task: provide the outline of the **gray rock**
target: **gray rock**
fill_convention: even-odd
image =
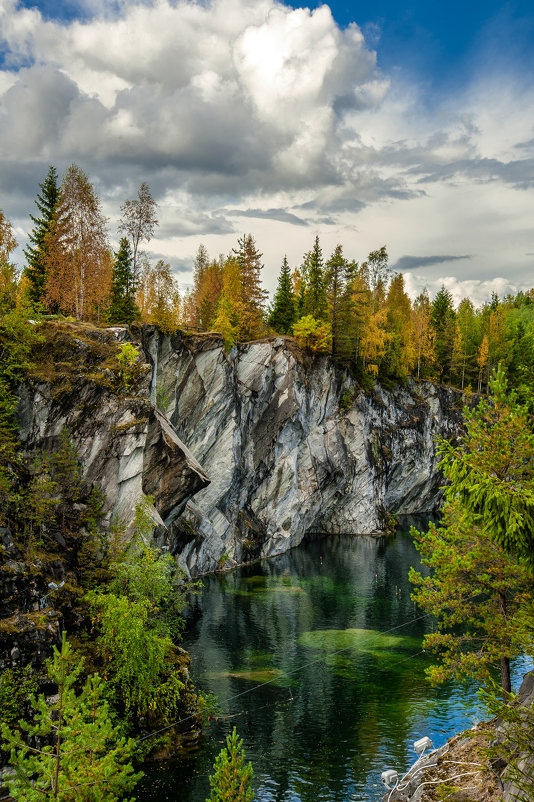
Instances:
[[[327,357],[312,358],[302,353],[291,340],[280,338],[241,345],[226,354],[221,339],[215,336],[165,336],[152,327],[144,328],[144,349],[156,367],[150,394],[158,400],[179,436],[211,481],[180,509],[166,509],[164,517],[169,529],[169,546],[184,569],[192,575],[213,570],[224,560],[225,565],[284,552],[299,543],[308,531],[369,534],[383,532],[389,515],[435,512],[440,502],[440,475],[437,469],[435,436],[452,437],[460,432],[459,393],[427,383],[417,383],[389,392],[377,387],[370,396],[358,390],[353,380],[335,367]],[[354,401],[346,413],[340,406],[341,396],[354,395]]]

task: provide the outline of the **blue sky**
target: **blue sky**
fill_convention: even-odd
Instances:
[[[183,285],[190,283],[192,258],[201,241],[212,255],[229,251],[243,231],[252,231],[265,256],[265,282],[272,289],[284,253],[295,267],[318,233],[327,255],[340,241],[350,258],[363,259],[368,251],[386,243],[392,265],[403,272],[412,294],[427,286],[432,294],[444,282],[458,298],[468,294],[480,303],[494,290],[501,294],[534,285],[534,11],[526,0],[477,3],[388,2],[279,3],[275,0],[116,0],[71,0],[39,3],[0,0],[0,206],[13,222],[21,244],[25,243],[37,188],[51,162],[62,173],[73,160],[86,171],[101,195],[112,241],[116,242],[119,205],[147,180],[160,204],[160,224],[151,255],[168,259]]]

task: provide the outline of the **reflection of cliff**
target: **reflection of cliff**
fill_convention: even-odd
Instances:
[[[170,543],[181,564],[191,573],[214,570],[222,557],[228,564],[280,553],[298,544],[309,531],[369,533],[383,530],[389,513],[431,512],[439,503],[439,476],[436,469],[435,435],[450,437],[458,431],[457,392],[424,383],[389,392],[378,388],[369,396],[357,391],[353,381],[324,357],[313,358],[302,353],[291,340],[281,338],[245,344],[226,355],[219,337],[164,337],[152,328],[144,329],[144,346],[154,365],[153,397],[158,398],[179,436],[210,478],[210,484],[192,497],[180,518],[170,514],[165,523],[172,523]],[[346,413],[340,406],[340,397],[355,399]]]
[[[424,626],[420,620],[385,637],[381,633],[418,617],[409,598],[408,567],[418,559],[409,538],[400,536],[391,541],[368,537],[330,536],[310,539],[301,547],[271,560],[224,575],[207,578],[203,594],[192,602],[200,607],[188,646],[192,654],[194,672],[202,684],[219,695],[221,702],[273,677],[273,682],[224,706],[224,714],[246,713],[228,721],[237,725],[247,744],[247,753],[268,799],[268,788],[277,788],[276,799],[296,798],[306,800],[350,798],[371,800],[375,797],[363,793],[369,772],[388,759],[400,765],[407,764],[415,720],[428,721],[449,713],[443,701],[451,691],[431,691],[424,679],[424,657],[418,654]],[[201,782],[187,800],[203,800]],[[360,788],[361,796],[350,797],[346,790]]]

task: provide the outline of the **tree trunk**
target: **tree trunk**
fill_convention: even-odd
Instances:
[[[505,691],[507,694],[511,693],[510,659],[507,657],[501,657],[500,661],[501,679],[501,684],[503,691],[503,700],[506,701]]]
[[[511,693],[510,661],[509,657],[503,656],[500,659],[501,680],[501,684],[503,691],[503,699],[506,701],[505,693]],[[502,592],[499,592],[499,610],[505,621],[507,617],[507,601],[506,594]]]

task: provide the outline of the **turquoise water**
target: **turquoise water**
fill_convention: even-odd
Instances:
[[[138,799],[203,802],[209,794],[208,776],[226,735],[235,724],[243,740],[247,758],[253,765],[256,802],[373,802],[382,798],[381,772],[388,767],[404,772],[414,760],[413,741],[427,734],[437,746],[481,717],[475,684],[448,684],[435,690],[426,681],[424,671],[430,660],[420,647],[423,634],[432,628],[432,620],[414,608],[407,576],[410,565],[418,565],[418,556],[407,533],[399,533],[392,540],[346,536],[315,537],[279,558],[205,579],[203,591],[192,601],[189,630],[183,645],[191,652],[193,678],[198,686],[217,695],[222,713],[208,723],[200,750],[182,763],[170,763],[149,774],[136,794]],[[515,666],[516,682],[527,666],[523,663]]]

